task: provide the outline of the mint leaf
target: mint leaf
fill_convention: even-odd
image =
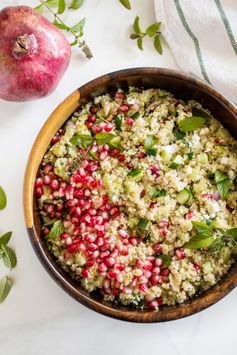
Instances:
[[[143,172],[139,169],[134,169],[130,171],[129,170],[128,176],[135,177],[141,174]]]
[[[10,268],[11,269],[15,267],[17,263],[17,259],[15,253],[12,248],[8,247],[8,246],[3,244],[1,247],[1,249],[3,252],[3,261],[6,267]]]
[[[150,225],[150,221],[144,218],[141,218],[138,224],[138,228],[146,230],[148,230]]]
[[[199,235],[206,237],[206,238],[211,237],[213,236],[213,232],[211,226],[206,224],[207,223],[203,222],[192,221],[192,223],[194,227],[197,231]]]
[[[189,249],[201,249],[207,247],[208,247],[213,243],[214,239],[213,237],[208,237],[208,238],[202,235],[198,235],[190,239],[190,241],[184,244],[184,248]]]
[[[178,123],[179,130],[182,132],[188,132],[193,131],[196,129],[203,127],[206,121],[206,119],[202,117],[197,116],[193,116],[191,117],[187,117],[182,120]]]
[[[115,148],[119,148],[121,140],[122,139],[118,136],[114,136],[114,138],[112,138],[109,142],[109,146]]]
[[[92,143],[92,137],[90,135],[84,134],[80,134],[76,133],[70,140],[70,141],[72,144],[77,146],[83,149],[85,149],[89,147]]]
[[[6,233],[0,237],[0,247],[3,245],[7,245],[12,235],[12,232],[8,232]]]
[[[136,15],[134,22],[133,27],[135,34],[141,34],[141,31],[139,23],[140,18],[137,16]]]
[[[221,250],[225,245],[224,241],[223,240],[222,236],[220,236],[216,238],[208,248],[208,251],[211,253],[217,252]]]
[[[171,169],[177,170],[177,168],[178,168],[180,164],[173,162],[169,165],[170,170]]]
[[[156,156],[158,151],[158,149],[156,148],[151,148],[147,150],[147,155],[150,156]]]
[[[0,303],[1,303],[5,300],[9,293],[11,289],[12,285],[12,280],[7,276],[0,278]]]
[[[115,125],[117,130],[121,130],[122,125],[123,117],[119,115],[119,117],[118,115],[115,119]]]
[[[127,9],[130,10],[131,9],[131,5],[129,0],[119,0],[122,5]]]
[[[66,6],[65,0],[58,0],[58,14],[60,14],[64,13]]]
[[[215,182],[217,183],[221,182],[227,179],[228,179],[228,178],[227,174],[226,174],[219,170],[216,170],[215,174],[214,172]]]
[[[62,30],[68,31],[69,29],[70,28],[66,25],[60,22],[59,22],[55,19],[53,22],[54,25],[58,28]]]
[[[83,5],[84,1],[85,0],[73,0],[71,3],[70,7],[68,8],[77,9],[78,9]]]
[[[202,117],[206,119],[210,118],[210,115],[202,109],[200,108],[194,107],[193,109],[192,107],[192,112],[193,116],[197,116]]]
[[[115,139],[115,135],[114,135],[110,133],[100,133],[96,134],[94,138],[96,139],[98,145],[101,145],[109,143],[114,137]]]
[[[189,160],[192,160],[194,156],[194,153],[193,152],[189,152],[188,154],[187,152],[187,156]]]
[[[221,198],[223,199],[226,197],[230,187],[231,183],[230,179],[229,179],[228,175],[219,170],[217,170],[214,175],[215,177],[215,181],[217,188],[217,189],[219,193]]]
[[[140,36],[137,40],[137,45],[140,50],[143,51],[143,42],[141,37]]]
[[[158,53],[161,55],[163,54],[163,51],[160,38],[160,35],[156,35],[154,39],[154,46]]]
[[[185,136],[185,132],[181,132],[180,130],[176,128],[176,129],[173,130],[173,134],[176,140],[180,140],[184,138]]]
[[[167,191],[163,189],[160,189],[162,190],[155,188],[157,187],[153,187],[150,191],[150,198],[152,199],[165,196],[167,195]]]
[[[170,265],[172,261],[172,256],[168,255],[161,254],[157,256],[159,257],[157,258],[159,258],[163,260],[163,262],[161,266],[161,268],[168,268]]]
[[[52,227],[48,235],[47,234],[47,238],[51,238],[54,239],[60,236],[64,231],[64,226],[61,220],[59,220],[55,222]]]
[[[146,34],[147,32],[148,36],[153,37],[159,29],[161,25],[161,22],[157,22],[151,25],[146,29]]]
[[[0,210],[4,209],[6,207],[7,201],[6,195],[2,187],[0,185]]]
[[[237,238],[237,228],[231,228],[233,229],[226,230],[225,235],[229,237],[236,238]]]
[[[84,35],[83,34],[83,29],[85,25],[86,21],[86,18],[83,18],[81,21],[72,27],[71,28],[72,31],[75,32],[79,33],[80,36]]]

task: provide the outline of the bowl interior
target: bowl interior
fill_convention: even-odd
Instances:
[[[145,310],[137,310],[115,305],[108,302],[103,302],[97,293],[89,294],[67,273],[63,271],[49,251],[44,240],[41,236],[39,216],[35,199],[33,195],[33,185],[42,158],[52,138],[61,126],[77,108],[91,100],[96,96],[113,92],[119,87],[126,89],[130,86],[149,88],[159,88],[169,90],[177,99],[190,100],[196,100],[211,111],[214,116],[228,129],[237,140],[237,108],[211,87],[202,82],[171,70],[154,68],[137,68],[117,72],[105,75],[81,87],[61,104],[49,118],[46,124],[42,129],[35,143],[30,156],[26,172],[24,192],[24,204],[27,228],[33,246],[44,267],[62,288],[78,301],[99,312],[115,318],[137,322],[156,322],[177,319],[193,314],[211,305],[223,297],[237,285],[237,263],[233,265],[229,271],[215,286],[184,303],[180,305],[161,307],[159,311]]]

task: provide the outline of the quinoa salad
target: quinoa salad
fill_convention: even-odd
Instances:
[[[183,302],[216,284],[235,261],[237,254],[237,143],[209,111],[196,102],[178,100],[165,90],[157,89],[146,89],[130,87],[127,92],[119,88],[117,92],[96,97],[77,111],[72,116],[53,138],[41,164],[35,184],[35,191],[42,224],[42,236],[47,242],[47,246],[63,269],[75,279],[89,292],[99,292],[104,300],[137,308],[159,309],[161,304],[172,305]]]

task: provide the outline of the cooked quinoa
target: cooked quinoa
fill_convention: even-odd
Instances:
[[[57,133],[43,159],[35,187],[42,223],[42,235],[46,238],[48,247],[62,267],[87,290],[100,292],[104,300],[140,308],[146,307],[158,309],[161,304],[171,305],[183,302],[196,294],[213,286],[228,270],[235,260],[237,233],[237,193],[236,184],[237,162],[237,143],[215,118],[196,101],[185,102],[174,98],[172,94],[160,89],[147,89],[129,88],[128,93],[120,89],[112,95],[101,95],[79,109]]]

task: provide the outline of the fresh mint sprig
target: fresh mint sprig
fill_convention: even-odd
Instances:
[[[143,50],[143,39],[146,37],[150,37],[154,39],[154,46],[157,52],[161,55],[162,55],[163,51],[160,38],[161,34],[160,30],[161,22],[156,22],[148,26],[145,31],[142,31],[140,25],[140,17],[136,15],[133,25],[134,34],[133,32],[130,36],[131,40],[135,40],[137,41],[137,45],[140,50]]]

